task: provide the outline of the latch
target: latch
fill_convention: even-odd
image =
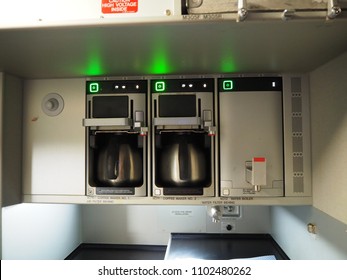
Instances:
[[[282,14],[282,20],[286,20],[284,21],[288,20],[293,19],[295,15],[295,11],[296,13],[295,9],[286,9]]]
[[[246,181],[254,187],[254,191],[258,192],[261,190],[261,186],[265,186],[267,185],[266,178],[266,158],[264,157],[256,157],[252,158],[252,161],[247,161],[246,164]]]
[[[216,132],[216,128],[213,126],[212,117],[212,111],[210,110],[204,110],[203,113],[203,126],[204,128],[207,132],[209,136],[215,136]]]
[[[203,3],[203,0],[186,0],[186,7],[189,8],[196,8],[200,7]]]
[[[144,112],[142,111],[135,111],[134,126],[133,126],[135,131],[139,132],[140,136],[147,136],[148,132],[148,127],[145,127],[144,124]]]
[[[238,9],[237,18],[237,22],[244,21],[246,18],[248,14],[247,5],[246,0],[238,0]]]
[[[328,4],[327,19],[333,19],[337,17],[337,16],[341,14],[342,10],[338,3],[338,0],[328,0]]]

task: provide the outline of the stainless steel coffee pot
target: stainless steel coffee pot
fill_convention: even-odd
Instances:
[[[158,169],[161,184],[165,187],[203,187],[207,186],[211,183],[208,174],[207,165],[206,156],[202,148],[197,144],[190,141],[188,143],[184,137],[180,137],[178,141],[173,141],[173,143],[164,146],[159,156]]]
[[[97,180],[105,186],[114,187],[137,187],[143,184],[143,170],[141,154],[138,149],[129,143],[125,143],[117,138],[117,136],[114,136],[109,139],[108,144],[101,148],[98,156],[97,169]]]

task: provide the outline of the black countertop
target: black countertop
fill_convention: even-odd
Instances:
[[[243,258],[251,258],[263,256],[274,256],[274,258],[278,260],[283,259],[290,259],[275,241],[270,234],[211,234],[189,233],[172,233],[170,241],[167,248],[165,259],[198,259],[219,260],[223,260]]]
[[[76,248],[65,260],[142,260],[187,259],[197,259],[224,260],[242,258],[250,258],[262,256],[273,256],[276,260],[289,259],[285,253],[275,241],[270,234],[219,234],[197,233],[172,233],[168,246],[152,245],[132,245],[110,244],[97,244],[83,243]]]
[[[126,245],[104,244],[99,244],[81,243],[65,260],[163,260],[165,255],[166,250],[166,246],[150,245]]]

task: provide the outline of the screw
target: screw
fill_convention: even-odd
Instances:
[[[226,230],[231,231],[233,229],[232,225],[229,224],[226,226]]]
[[[331,6],[330,13],[329,12],[328,17],[329,19],[333,19],[337,17],[341,12],[342,11],[340,7],[338,6],[333,6],[332,8]]]
[[[316,234],[317,232],[317,228],[315,224],[309,223],[308,225],[307,223],[307,228],[308,232],[312,234]]]
[[[341,8],[337,6],[333,6],[335,7],[332,7],[332,13],[336,16],[340,14],[341,12]]]
[[[245,17],[246,19],[248,13],[247,9],[243,8],[239,9],[238,14],[239,16],[238,20],[241,21],[245,20]]]
[[[234,206],[225,206],[224,210],[225,209],[228,213],[229,211],[229,213],[234,211]]]

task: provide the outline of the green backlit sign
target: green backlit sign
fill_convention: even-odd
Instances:
[[[158,92],[164,92],[166,88],[165,82],[163,81],[159,81],[155,82],[155,91]]]
[[[224,80],[223,83],[223,90],[233,90],[233,81],[231,80]]]
[[[92,93],[98,93],[100,89],[99,84],[100,83],[94,82],[93,82],[89,84],[89,92]]]

